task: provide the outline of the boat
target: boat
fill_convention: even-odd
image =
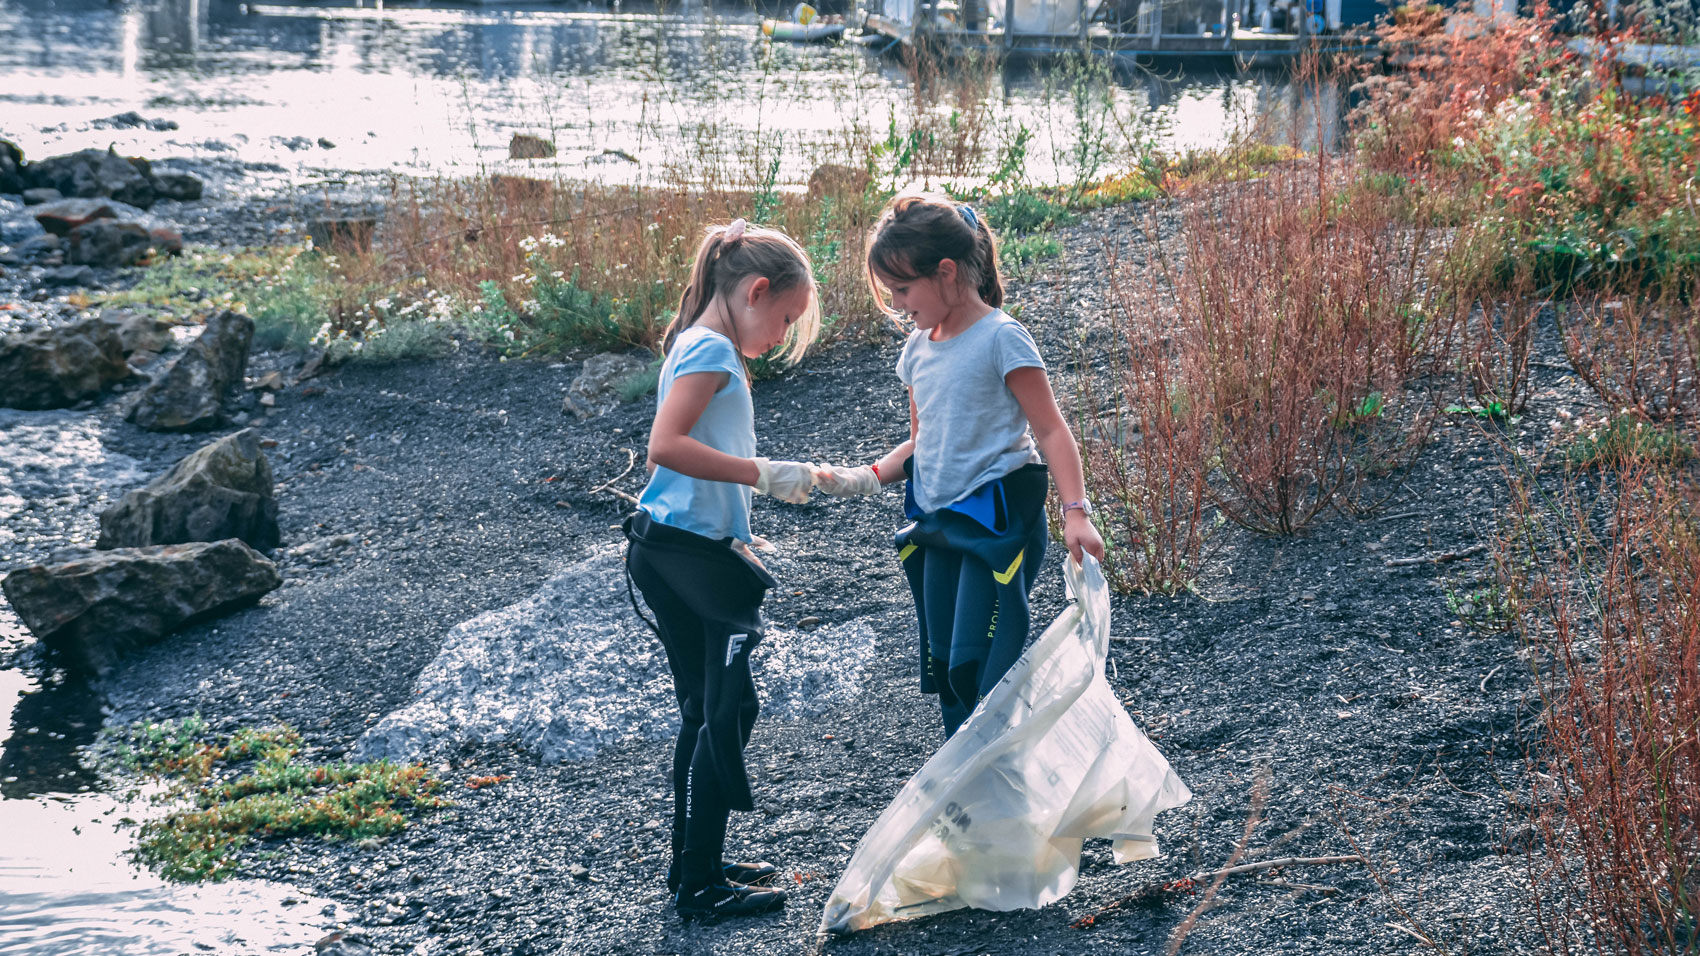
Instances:
[[[795,42],[821,42],[840,37],[846,29],[846,23],[841,20],[837,22],[824,22],[818,19],[808,23],[770,19],[764,19],[761,24],[761,33],[775,40]]]

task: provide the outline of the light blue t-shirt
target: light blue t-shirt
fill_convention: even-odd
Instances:
[[[732,341],[720,333],[694,325],[678,334],[663,364],[657,386],[657,409],[665,402],[673,383],[682,375],[722,371],[730,375],[726,385],[716,392],[689,433],[690,437],[727,454],[750,459],[756,454],[752,401],[742,362]],[[753,489],[745,484],[696,479],[658,465],[639,499],[639,505],[654,520],[715,539],[734,537],[746,542],[751,540],[749,518]]]
[[[930,513],[958,501],[981,485],[1041,459],[1027,420],[1004,377],[1019,367],[1045,367],[1036,345],[1025,327],[1000,309],[987,314],[954,338],[933,342],[927,330],[915,330],[908,338],[895,367],[899,378],[911,388],[919,419],[915,451],[915,501],[922,510]]]

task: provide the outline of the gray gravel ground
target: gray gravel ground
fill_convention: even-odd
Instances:
[[[1366,852],[1373,865],[1290,869],[1285,887],[1255,876],[1232,879],[1190,929],[1188,953],[1416,953],[1425,934],[1452,952],[1535,952],[1539,940],[1522,902],[1521,859],[1499,853],[1516,823],[1504,792],[1523,770],[1518,724],[1529,717],[1528,682],[1512,636],[1467,630],[1448,611],[1445,588],[1488,573],[1486,558],[1389,570],[1385,558],[1456,550],[1478,542],[1497,507],[1494,442],[1467,423],[1448,423],[1408,471],[1388,479],[1389,503],[1376,515],[1326,517],[1303,536],[1281,540],[1223,529],[1219,565],[1192,596],[1116,599],[1111,684],[1196,796],[1156,822],[1165,857],[1118,868],[1104,842],[1089,844],[1076,891],[1044,911],[949,914],[827,942],[828,953],[1160,953],[1203,895],[1168,894],[1104,915],[1091,930],[1070,927],[1140,887],[1225,863],[1256,813],[1245,860]],[[412,701],[415,681],[463,622],[528,601],[554,576],[616,547],[624,503],[595,489],[642,454],[653,403],[641,401],[584,424],[559,411],[574,364],[497,360],[465,350],[443,360],[395,366],[350,365],[282,392],[260,428],[274,440],[286,584],[251,609],[180,633],[135,657],[103,687],[118,722],[201,713],[219,727],[286,721],[302,729],[316,758],[343,755],[368,728]],[[280,843],[247,864],[247,874],[289,880],[368,913],[359,928],[382,953],[799,953],[814,950],[821,907],[862,832],[941,740],[935,704],[915,689],[912,608],[889,541],[902,520],[898,496],[866,501],[816,500],[798,507],[758,498],[753,525],[779,548],[768,617],[777,628],[824,641],[859,631],[875,637],[859,686],[815,714],[772,714],[758,723],[750,753],[758,810],[734,816],[730,845],[740,857],[776,861],[794,898],[781,916],[702,926],[681,923],[664,900],[669,745],[650,736],[605,734],[591,759],[547,764],[519,746],[475,742],[432,756],[448,779],[511,773],[511,781],[483,790],[454,787],[457,805],[378,845]],[[872,460],[907,428],[893,339],[877,346],[837,346],[755,390],[758,435],[767,456],[854,462]],[[1065,261],[1012,291],[1057,373],[1068,372],[1071,319],[1097,310],[1100,236],[1135,245],[1135,210],[1097,212],[1067,235]],[[155,474],[203,440],[146,435],[125,424],[111,401],[88,413],[108,451]],[[59,544],[93,540],[93,501],[87,495],[45,513],[5,556],[5,571]],[[1521,441],[1540,442],[1554,409],[1585,404],[1557,359],[1536,369],[1538,393]],[[1035,622],[1048,622],[1061,607],[1060,547],[1052,547],[1035,596]],[[27,643],[5,656],[34,669],[43,664]],[[656,653],[636,631],[632,660]],[[615,485],[636,492],[637,470]],[[1253,807],[1259,777],[1269,795]]]

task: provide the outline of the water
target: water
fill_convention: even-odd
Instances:
[[[240,3],[233,0],[155,0],[124,5],[100,0],[0,0],[0,130],[34,158],[94,145],[152,157],[246,161],[298,183],[338,170],[462,174],[505,167],[508,139],[515,131],[550,136],[560,149],[555,160],[529,164],[566,175],[620,181],[676,181],[725,158],[763,165],[771,152],[783,155],[782,180],[798,184],[820,160],[843,159],[849,138],[883,137],[893,115],[904,125],[963,105],[954,99],[917,106],[909,75],[896,60],[851,44],[791,45],[757,40],[761,11],[737,4],[634,2],[620,7],[569,1],[545,5],[449,7],[353,0],[335,3]],[[1297,119],[1307,104],[1281,74],[1184,74],[1121,70],[1110,95],[1122,123],[1102,124],[1111,147],[1150,135],[1174,148],[1218,145],[1250,115],[1266,112]],[[986,106],[989,127],[1004,134],[1021,123],[1037,134],[1028,154],[1028,177],[1041,182],[1068,179],[1077,123],[1066,96],[1047,86],[1045,69],[1013,68],[972,97]],[[168,130],[102,128],[97,121],[128,111],[179,124]]]
[[[102,720],[98,697],[86,686],[59,678],[45,688],[19,671],[0,669],[0,713],[9,713],[0,746],[0,894],[0,956],[149,956],[196,952],[224,953],[301,952],[351,914],[331,903],[301,893],[285,885],[243,880],[195,887],[169,884],[129,861],[125,853],[134,845],[134,822],[160,811],[143,796],[100,792],[101,781],[78,762],[78,749],[92,742]]]
[[[125,854],[134,844],[133,826],[123,823],[161,811],[146,800],[106,791],[108,784],[81,761],[82,751],[95,741],[105,715],[100,695],[85,683],[54,671],[40,678],[18,669],[0,668],[0,956],[70,956],[74,954],[123,954],[302,952],[348,913],[282,885],[241,881],[203,887],[173,886],[132,863]],[[86,413],[0,411],[0,573],[40,559],[55,547],[92,541],[96,512],[112,497],[145,477],[135,459],[105,449],[98,420]],[[34,642],[9,606],[0,600],[0,660],[12,659]]]

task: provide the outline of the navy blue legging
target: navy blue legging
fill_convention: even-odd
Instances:
[[[999,681],[1022,653],[1031,627],[1028,597],[1042,563],[1047,541],[1045,526],[1040,521],[1013,565],[995,569],[975,555],[945,547],[916,545],[899,553],[916,602],[921,641],[923,690],[938,693],[946,737],[954,734],[980,700]]]

